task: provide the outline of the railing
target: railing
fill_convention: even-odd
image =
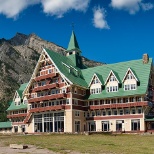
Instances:
[[[61,110],[65,109],[65,105],[55,105],[57,106],[52,106],[42,107],[30,109],[31,114],[32,113],[37,112],[50,111]]]
[[[26,117],[24,121],[24,123],[27,123],[29,120],[32,114],[33,113],[29,112]]]
[[[38,102],[50,100],[62,98],[66,98],[67,96],[67,94],[65,93],[60,93],[62,94],[57,94],[42,96],[43,97],[32,98],[28,100],[28,103]]]
[[[28,114],[26,113],[21,113],[17,114],[7,115],[7,118],[13,118],[20,117],[24,117]]]
[[[150,106],[150,105],[147,101],[145,102],[140,102],[128,103],[114,104],[110,104],[96,105],[91,105],[89,106],[90,110],[97,110],[101,109],[114,108],[126,108],[140,106]]]
[[[42,91],[47,89],[51,89],[59,87],[59,84],[57,83],[52,83],[54,84],[49,84],[42,86],[36,87],[31,91],[33,92]]]
[[[51,73],[49,74],[35,77],[35,81],[38,81],[49,78],[53,78],[53,77],[57,76],[58,73]]]

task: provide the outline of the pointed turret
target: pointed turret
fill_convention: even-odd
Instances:
[[[76,37],[74,31],[72,31],[72,33],[69,44],[67,50],[70,50],[75,49],[80,50],[79,47]]]
[[[71,59],[73,63],[74,63],[76,67],[83,68],[84,67],[82,63],[81,51],[78,44],[74,31],[72,31],[72,33],[69,43],[68,47],[66,51],[66,56]]]

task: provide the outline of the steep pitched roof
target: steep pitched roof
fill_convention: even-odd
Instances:
[[[24,83],[23,85],[22,83],[17,91],[20,97],[21,98],[22,98],[22,94],[28,84],[29,83]]]
[[[112,69],[115,73],[116,71],[116,76],[118,75],[119,78],[118,79],[121,84],[123,79],[123,78],[125,74],[129,67],[131,68],[137,77],[140,82],[140,86],[137,87],[137,90],[134,90],[124,91],[123,87],[121,88],[119,88],[118,92],[106,92],[106,90],[103,90],[102,93],[98,94],[93,94],[88,97],[88,99],[107,98],[116,97],[120,97],[128,95],[136,95],[145,94],[146,92],[149,80],[149,78],[152,62],[152,58],[150,58],[148,63],[147,64],[143,64],[142,59],[129,61],[125,62],[115,63],[116,64],[111,64],[89,68],[81,70],[84,78],[87,83],[88,84],[89,84],[94,73],[98,73],[98,74],[102,75],[103,79],[107,79],[108,75]]]
[[[57,67],[62,74],[74,84],[87,88],[88,86],[88,85],[84,79],[82,75],[82,73],[80,69],[74,65],[74,63],[67,57],[57,53],[48,49],[45,49],[46,52]],[[78,72],[78,75],[76,75],[72,73],[70,73],[69,69],[64,65],[65,64],[70,67],[70,65],[72,69],[73,67],[75,71],[75,68]]]
[[[15,103],[16,102],[12,101],[10,106],[9,107],[6,111],[11,111],[23,109],[27,109],[27,104],[23,104],[23,102],[19,105],[15,105]]]
[[[76,37],[74,31],[72,31],[72,33],[69,44],[67,50],[77,49],[80,50]]]
[[[129,71],[131,72],[136,80],[137,81],[139,81],[137,77],[137,74],[130,68],[128,68],[127,72],[126,72],[124,77],[122,81],[123,83]],[[135,76],[135,74],[136,74],[136,75]]]
[[[94,77],[96,76],[99,80],[101,85],[103,85],[103,79],[101,75],[97,73],[94,73],[93,78],[92,76],[91,80],[89,84],[89,88],[92,82]]]
[[[106,84],[111,74],[113,74],[115,77],[118,83],[119,83],[118,75],[115,71],[111,70],[104,84]]]
[[[0,128],[12,128],[12,125],[10,121],[6,121],[8,122],[0,122]]]

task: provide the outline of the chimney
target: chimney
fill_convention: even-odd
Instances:
[[[148,54],[143,54],[143,64],[147,64],[149,62],[149,58]]]

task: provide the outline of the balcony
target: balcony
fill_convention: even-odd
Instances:
[[[35,81],[37,81],[44,80],[44,79],[56,77],[58,74],[59,73],[51,73],[49,74],[35,77]]]
[[[50,111],[61,110],[65,109],[65,105],[58,105],[56,106],[52,106],[42,107],[30,109],[31,114],[32,113],[39,112]]]
[[[38,102],[51,100],[56,99],[66,98],[67,96],[67,94],[65,93],[60,93],[62,94],[57,94],[42,96],[43,97],[32,98],[28,100],[28,103]]]
[[[27,113],[21,113],[17,114],[7,115],[7,118],[10,118],[8,119],[13,118],[23,117],[27,116]]]
[[[45,90],[49,89],[58,88],[59,86],[59,84],[58,83],[54,83],[52,84],[48,84],[43,86],[35,87],[32,91],[32,92],[36,92]]]
[[[148,103],[150,102],[145,101],[147,102],[136,102],[132,103],[134,102],[130,103],[126,103],[116,104],[112,104],[98,105],[90,105],[89,109],[90,107],[90,110],[98,110],[103,109],[118,108],[124,108],[135,107],[139,106],[137,107],[142,106],[150,106],[152,105]]]

